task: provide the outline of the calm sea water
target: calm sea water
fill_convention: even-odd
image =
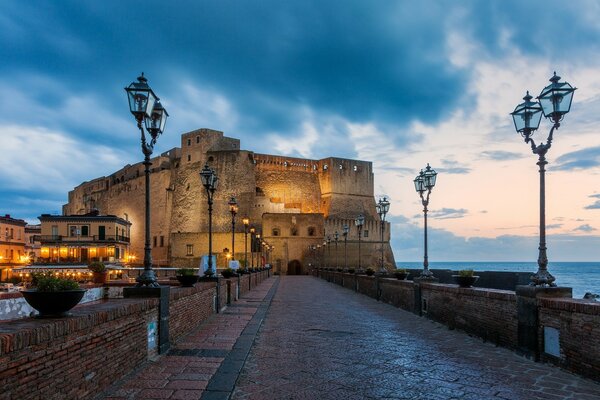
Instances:
[[[586,292],[590,292],[600,294],[600,262],[550,262],[548,266],[548,270],[556,279],[556,283],[560,286],[571,287],[573,290],[573,298],[582,298]],[[449,269],[453,270],[468,269],[472,269],[476,271],[503,271],[526,272],[535,273],[538,268],[536,262],[430,262],[429,268],[434,269]],[[422,262],[397,262],[398,267],[409,268],[422,268]]]

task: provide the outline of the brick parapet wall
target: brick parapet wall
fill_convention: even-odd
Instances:
[[[412,312],[415,308],[414,295],[414,285],[412,281],[387,279],[380,279],[380,301],[393,305],[404,310]]]
[[[148,358],[147,339],[147,323],[157,315],[158,300],[154,299],[110,301],[73,309],[73,317],[50,320],[26,319],[0,323],[0,384],[3,389],[0,399],[23,398],[33,399],[52,398],[87,398],[93,396],[136,367]]]
[[[540,353],[544,361],[548,361],[586,377],[600,381],[600,302],[586,302],[582,300],[568,299],[546,299],[542,298],[538,300],[539,306],[539,333]],[[560,358],[550,357],[544,353],[544,327],[551,327],[559,330]]]
[[[213,306],[216,293],[216,286],[214,282],[202,282],[190,287],[172,288],[170,293],[169,316],[169,333],[171,342],[176,342],[182,337],[188,334],[211,315],[214,311]]]
[[[490,289],[470,288],[461,288],[454,285],[421,283],[421,298],[427,301],[427,316],[452,328],[456,328],[475,335],[499,345],[513,349],[517,347],[518,322],[517,317],[517,298],[514,292]]]

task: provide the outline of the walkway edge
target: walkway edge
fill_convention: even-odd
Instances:
[[[242,332],[232,349],[225,358],[216,372],[210,380],[200,399],[203,400],[227,400],[231,398],[236,382],[248,355],[259,329],[263,322],[279,284],[281,278],[277,278],[257,309],[254,315]]]

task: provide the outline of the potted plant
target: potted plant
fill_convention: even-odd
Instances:
[[[92,281],[95,283],[102,284],[106,283],[107,279],[107,274],[106,267],[103,263],[98,261],[94,261],[88,265],[88,269],[92,272],[93,276]]]
[[[195,269],[191,268],[180,268],[176,270],[176,277],[182,287],[192,287],[198,280],[198,276]]]
[[[400,269],[395,269],[393,272],[394,275],[398,280],[402,280],[406,279],[409,274],[408,274],[407,270],[403,268],[398,268]]]
[[[39,312],[39,317],[59,317],[66,316],[68,311],[77,305],[82,298],[86,290],[80,288],[79,284],[75,281],[70,279],[57,277],[49,273],[47,274],[34,274],[32,278],[32,289],[20,291],[28,304]]]
[[[373,276],[375,272],[372,268],[371,269],[370,267],[365,270],[366,275],[371,276]]]
[[[471,269],[464,269],[466,270],[462,270],[458,271],[458,275],[452,275],[452,276],[460,287],[464,287],[467,288],[472,286],[479,278],[479,276],[474,275],[474,271]]]
[[[225,278],[227,279],[233,277],[235,274],[234,270],[233,270],[230,268],[225,268],[225,269],[221,271],[221,275]]]

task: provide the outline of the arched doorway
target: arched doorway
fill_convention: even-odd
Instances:
[[[301,275],[303,274],[302,265],[300,261],[296,260],[293,260],[288,263],[287,271],[287,275]]]

